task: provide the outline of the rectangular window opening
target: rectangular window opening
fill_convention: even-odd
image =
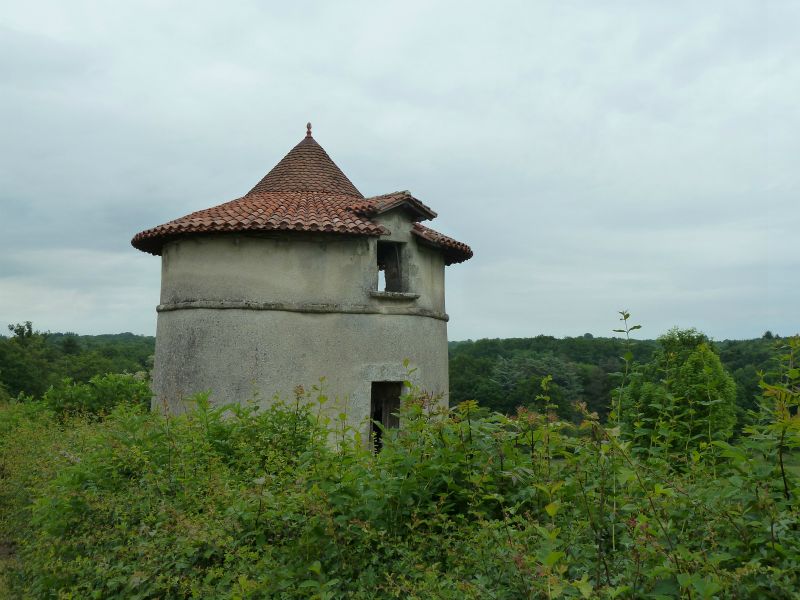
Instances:
[[[402,292],[406,291],[403,284],[402,269],[402,243],[379,241],[377,244],[377,263],[379,272],[378,291],[393,292]]]
[[[371,426],[370,432],[375,451],[379,451],[382,446],[382,438],[384,430],[399,427],[399,418],[397,414],[400,408],[400,398],[402,394],[403,382],[371,382],[371,406],[370,410]]]

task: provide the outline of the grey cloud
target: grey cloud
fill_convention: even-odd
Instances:
[[[32,318],[51,329],[154,332],[159,260],[129,248],[134,232],[241,195],[301,139],[305,122],[311,118],[317,139],[365,194],[408,188],[440,212],[435,227],[474,245],[475,259],[447,270],[451,338],[511,335],[606,333],[615,326],[615,310],[630,307],[654,336],[673,324],[698,325],[719,338],[757,335],[767,328],[786,334],[799,328],[795,307],[800,303],[794,233],[800,229],[798,156],[800,47],[794,28],[800,9],[788,2],[579,3],[321,3],[276,6],[251,1],[228,8],[209,1],[146,6],[41,1],[9,8],[0,31],[1,111],[7,115],[0,159],[0,319]]]

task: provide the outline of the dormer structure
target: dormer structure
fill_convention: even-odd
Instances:
[[[407,358],[416,384],[447,401],[448,383],[444,267],[471,258],[471,248],[422,224],[438,215],[407,190],[365,198],[311,135],[310,123],[305,137],[244,196],[138,233],[131,242],[137,249],[162,257],[162,278],[153,379],[154,407],[166,406],[175,413],[184,410],[186,396],[210,389],[213,402],[246,401],[257,392],[260,398],[288,397],[297,385],[310,386],[325,376],[328,395],[348,402],[348,413],[353,422],[367,424],[373,419],[392,427],[402,383],[408,377]]]

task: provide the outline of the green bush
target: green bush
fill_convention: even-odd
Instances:
[[[0,403],[7,403],[11,401],[11,397],[7,390],[5,385],[1,382],[0,383]]]
[[[698,449],[710,449],[714,441],[730,439],[736,423],[736,384],[726,370],[705,336],[692,329],[684,330],[674,329],[658,339],[659,347],[651,362],[634,369],[631,374],[630,383],[624,391],[619,418],[626,438],[630,440],[636,450],[660,455],[671,460],[689,460],[696,455]]]
[[[680,467],[635,453],[617,428],[607,428],[581,405],[582,422],[576,427],[552,414],[547,380],[534,403],[542,412],[522,409],[513,417],[491,413],[468,401],[442,413],[425,395],[414,393],[403,399],[402,429],[386,431],[381,452],[374,454],[342,420],[327,421],[322,394],[315,402],[299,393],[294,401],[261,408],[255,405],[214,407],[201,395],[192,411],[182,416],[153,415],[140,405],[120,402],[105,419],[59,416],[43,402],[11,403],[0,407],[0,542],[14,549],[14,559],[1,563],[11,597],[120,598],[794,598],[800,585],[800,486],[794,464],[800,444],[800,374],[796,366],[800,340],[785,348],[783,380],[764,385],[761,409],[736,444],[715,438],[716,461],[690,461]]]
[[[60,413],[80,413],[103,414],[110,412],[115,406],[122,403],[149,406],[152,395],[148,383],[139,375],[109,373],[104,375],[97,375],[91,378],[88,383],[75,382],[69,378],[63,379],[58,386],[54,386],[47,390],[43,396],[44,403],[53,410]]]

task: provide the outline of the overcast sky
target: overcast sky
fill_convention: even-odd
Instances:
[[[475,258],[446,270],[450,339],[551,335],[611,334],[619,308],[630,308],[643,337],[655,337],[672,326],[695,326],[717,339],[755,337],[769,329],[784,336],[800,331],[800,2],[563,2],[209,2],[1,1],[0,12],[0,324],[32,320],[37,330],[154,334],[161,261],[129,246],[135,232],[245,194],[303,136],[309,119],[316,139],[366,196],[407,188],[440,214],[432,226],[473,246]]]

